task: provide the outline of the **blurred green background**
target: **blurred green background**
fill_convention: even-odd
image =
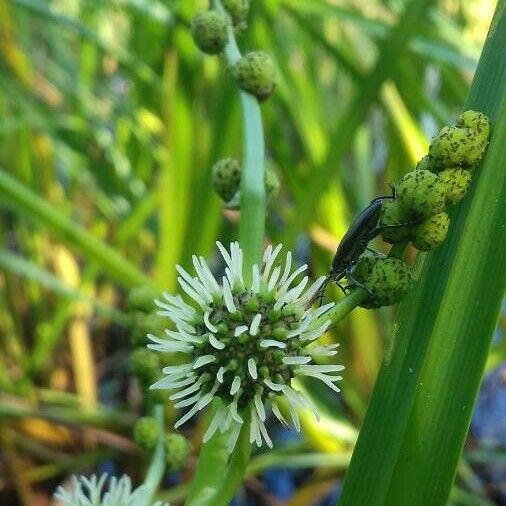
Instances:
[[[195,48],[188,30],[191,17],[208,4],[199,0],[0,0],[0,505],[46,505],[55,486],[69,473],[86,471],[107,461],[141,479],[145,458],[131,440],[131,426],[148,405],[126,364],[134,340],[157,322],[145,312],[127,306],[128,291],[139,286],[175,292],[176,262],[190,267],[192,253],[213,258],[216,239],[226,242],[237,238],[237,211],[225,211],[211,188],[211,166],[222,156],[241,158],[241,120],[235,83],[223,59],[205,57]],[[242,50],[262,49],[273,55],[278,71],[277,91],[262,107],[269,165],[281,176],[281,194],[269,207],[268,240],[295,250],[300,263],[307,261],[315,276],[326,272],[338,241],[352,218],[372,197],[384,193],[425,154],[431,136],[444,124],[451,124],[464,103],[495,6],[492,0],[433,0],[426,22],[403,24],[404,0],[253,0],[248,29],[238,39]],[[328,337],[342,342],[340,360],[347,365],[342,398],[338,401],[316,391],[323,403],[334,407],[322,427],[307,422],[298,455],[314,454],[308,474],[286,504],[307,505],[330,492],[346,466],[390,332],[393,308],[376,311],[356,310]],[[451,504],[502,504],[497,487],[482,470],[503,456],[487,451],[474,439],[462,461]],[[489,362],[490,370],[502,362],[506,352],[503,317]],[[172,497],[182,497],[193,465],[191,461]],[[255,472],[269,467],[276,453],[256,457]],[[199,426],[187,432],[198,456]],[[329,463],[326,452],[343,457]]]

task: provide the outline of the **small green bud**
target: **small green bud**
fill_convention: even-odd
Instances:
[[[155,307],[154,300],[157,296],[158,292],[150,287],[143,287],[145,286],[132,289],[129,293],[127,299],[127,308],[130,310],[137,310],[147,312],[153,311]]]
[[[353,277],[358,281],[364,284],[369,277],[375,264],[379,259],[384,258],[382,254],[366,250],[360,257],[355,266],[353,270]]]
[[[390,257],[378,259],[372,268],[370,275],[365,284],[372,296],[361,306],[371,308],[390,305],[398,302],[408,291],[411,285],[411,274],[408,265],[400,259]]]
[[[483,135],[476,132],[471,128],[463,127],[452,127],[444,126],[437,136],[433,138],[429,148],[429,154],[436,164],[441,167],[462,166],[471,168],[481,160],[487,146],[487,142]]]
[[[245,303],[245,309],[249,312],[257,312],[260,306],[260,303],[258,297],[252,295],[250,299]]]
[[[235,195],[239,188],[241,173],[241,166],[237,160],[230,158],[226,158],[216,162],[212,169],[212,185],[217,194],[222,198],[224,202],[229,202]]]
[[[458,127],[466,127],[472,129],[478,137],[482,143],[487,143],[489,138],[490,132],[490,122],[488,118],[482,113],[471,110],[466,111],[457,118],[456,125]]]
[[[191,25],[191,31],[195,44],[199,47],[201,51],[207,54],[218,54],[223,50],[227,42],[227,17],[215,11],[205,11],[197,14],[193,19]]]
[[[228,12],[232,20],[234,26],[240,28],[244,28],[249,9],[249,0],[221,0],[224,7]]]
[[[421,251],[428,251],[433,249],[440,245],[444,241],[449,227],[450,219],[446,213],[443,212],[429,217],[424,221],[414,227],[411,239],[415,248]]]
[[[190,454],[191,450],[191,443],[183,436],[176,433],[172,433],[165,436],[165,448],[167,467],[168,471],[173,472],[181,470]]]
[[[406,174],[397,187],[397,199],[403,213],[410,219],[422,219],[442,211],[445,206],[445,187],[436,174],[426,170],[416,170]]]
[[[272,60],[268,54],[260,51],[254,51],[246,54],[239,60],[233,68],[232,72],[237,83],[240,88],[256,96],[258,100],[262,101],[267,99],[272,93],[275,87],[275,70]]]
[[[379,222],[379,226],[393,226],[409,222],[409,219],[401,208],[397,200],[386,200],[382,202],[381,212]],[[409,226],[402,226],[395,228],[388,228],[382,231],[382,237],[385,242],[392,244],[404,241],[409,238]]]
[[[160,361],[159,354],[148,349],[142,348],[138,348],[131,353],[129,360],[130,369],[132,372],[138,379],[142,386],[146,386],[154,382],[160,375]]]
[[[265,171],[265,186],[266,196],[268,201],[273,201],[278,196],[280,188],[280,183],[279,178],[276,172],[272,168],[267,167]]]
[[[136,443],[142,448],[147,451],[151,451],[155,446],[158,439],[161,434],[160,427],[155,419],[150,417],[142,417],[135,423],[133,431],[133,436]]]
[[[466,193],[471,181],[472,176],[471,171],[459,168],[451,168],[441,171],[438,175],[445,186],[445,191],[446,205],[450,206],[454,205],[462,199]]]

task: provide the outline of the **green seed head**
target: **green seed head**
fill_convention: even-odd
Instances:
[[[275,70],[272,60],[268,54],[260,51],[257,51],[248,53],[241,58],[233,68],[233,74],[239,87],[244,90],[256,96],[258,100],[262,101],[267,99],[271,94],[275,87]]]
[[[143,417],[137,421],[134,427],[133,434],[135,442],[142,448],[147,451],[150,451],[154,448],[159,436],[161,435],[160,427],[155,419],[150,417]]]
[[[165,448],[167,467],[170,472],[175,472],[181,470],[191,452],[191,445],[185,437],[177,433],[173,433],[165,435]]]
[[[355,266],[353,270],[353,277],[358,281],[362,283],[366,282],[370,275],[374,266],[379,259],[384,258],[382,254],[366,250],[360,257]]]
[[[272,168],[266,167],[265,174],[265,186],[266,196],[269,201],[273,201],[278,196],[280,188],[280,183],[279,178],[276,172]]]
[[[369,308],[373,308],[390,305],[398,302],[408,291],[410,287],[412,277],[408,265],[401,260],[396,258],[381,258],[375,263],[365,284],[372,295],[362,306]]]
[[[397,187],[397,199],[401,210],[408,219],[422,219],[442,211],[445,206],[445,187],[437,175],[427,170],[416,170],[406,174]]]
[[[160,361],[159,354],[150,350],[142,348],[140,348],[133,351],[130,355],[129,361],[130,369],[132,372],[138,379],[142,386],[146,386],[154,382],[160,376]]]
[[[427,170],[433,172],[437,172],[437,168],[434,163],[434,162],[429,155],[425,155],[423,158],[418,161],[416,165],[415,170]]]
[[[444,126],[436,137],[432,139],[429,149],[430,156],[438,166],[442,167],[461,166],[470,168],[478,163],[481,159],[487,146],[487,142],[484,138],[482,133],[479,134],[471,128],[463,127],[452,127]]]
[[[450,206],[454,205],[462,199],[466,193],[471,181],[472,176],[471,171],[459,168],[450,168],[442,171],[438,174],[445,187],[446,206]]]
[[[241,173],[241,166],[237,160],[230,158],[226,158],[216,162],[212,169],[212,181],[213,187],[216,192],[222,198],[224,202],[229,202],[235,195],[239,188]]]
[[[379,223],[380,226],[392,226],[408,222],[409,218],[401,208],[397,200],[388,200],[383,201],[381,211]],[[393,244],[409,239],[409,226],[401,226],[403,227],[385,229],[382,233],[382,237],[384,241]]]
[[[197,14],[193,19],[191,25],[191,31],[195,44],[199,47],[201,51],[207,54],[218,54],[223,50],[227,42],[227,17],[214,11],[206,11]]]
[[[245,27],[246,21],[248,15],[249,9],[249,0],[221,0],[224,7],[228,12],[232,20],[234,27],[241,29]]]
[[[416,248],[421,251],[428,251],[433,249],[440,245],[444,241],[449,227],[450,219],[446,213],[444,212],[431,216],[421,223],[414,227],[411,239]]]
[[[472,129],[482,143],[487,143],[489,138],[490,132],[490,121],[483,113],[470,110],[466,111],[457,118],[456,125],[458,127],[466,127]]]

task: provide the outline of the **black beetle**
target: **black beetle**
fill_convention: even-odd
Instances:
[[[332,262],[331,268],[326,280],[318,292],[313,298],[310,304],[312,304],[317,298],[322,296],[326,286],[331,279],[344,291],[346,291],[339,282],[345,277],[352,281],[354,285],[363,287],[363,284],[354,279],[352,274],[353,268],[360,257],[365,251],[369,242],[376,237],[384,230],[388,228],[395,228],[414,224],[412,222],[393,225],[378,226],[383,201],[390,200],[395,198],[395,190],[392,186],[393,191],[392,195],[376,197],[358,214],[341,240],[338,246]]]

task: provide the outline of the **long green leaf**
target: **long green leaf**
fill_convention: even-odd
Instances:
[[[504,0],[500,0],[466,107],[486,112],[491,119],[494,131],[485,162],[476,177],[471,193],[456,213],[445,245],[429,256],[417,287],[401,304],[399,319],[390,349],[386,355],[346,478],[340,505],[442,505],[446,503],[468,427],[503,295],[506,278],[506,251],[503,246],[506,242],[506,175],[504,168],[506,136],[506,12]]]

